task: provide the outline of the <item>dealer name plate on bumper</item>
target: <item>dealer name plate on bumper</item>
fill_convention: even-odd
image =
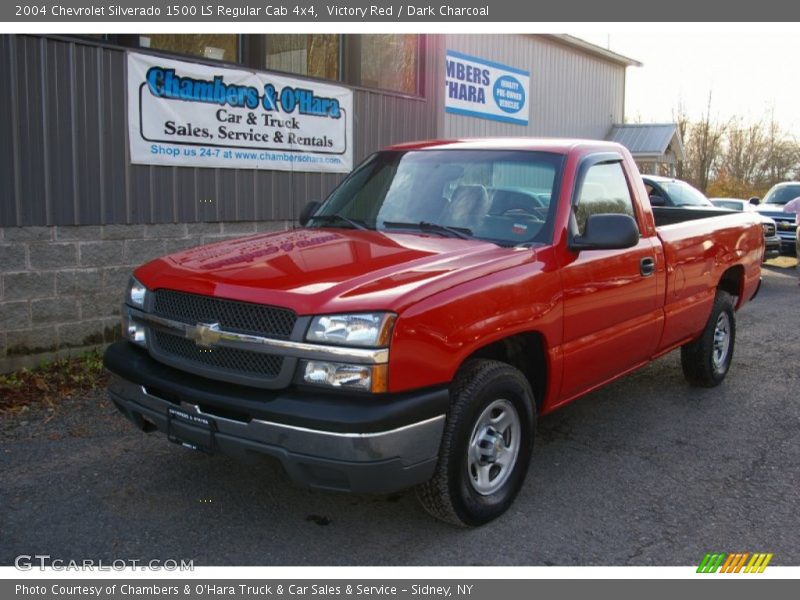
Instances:
[[[217,427],[213,420],[203,415],[193,414],[182,409],[170,407],[167,413],[168,439],[190,449],[210,453],[214,452],[214,433]]]

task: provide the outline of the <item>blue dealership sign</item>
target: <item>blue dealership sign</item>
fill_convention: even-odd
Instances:
[[[445,100],[445,111],[448,113],[475,117],[522,125],[527,125],[529,121],[529,95],[530,73],[524,70],[447,49],[446,55]]]

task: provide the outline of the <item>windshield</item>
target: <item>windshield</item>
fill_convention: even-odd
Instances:
[[[764,204],[773,204],[784,205],[795,198],[800,196],[800,184],[796,185],[791,185],[777,186],[770,189],[764,199]]]
[[[739,211],[744,211],[744,205],[742,202],[734,200],[715,199],[711,201],[713,205],[722,208]]]
[[[675,206],[712,206],[709,200],[701,192],[685,182],[679,181],[670,181],[666,182],[660,182],[661,187],[665,190]]]
[[[487,150],[421,150],[380,152],[368,158],[336,188],[311,220],[310,225],[346,227],[349,220],[370,229],[419,232],[450,237],[473,237],[503,245],[512,245],[550,241],[554,207],[551,211],[551,198],[555,198],[563,155],[543,152]]]

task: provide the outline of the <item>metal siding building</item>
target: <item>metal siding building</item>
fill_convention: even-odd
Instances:
[[[0,111],[0,136],[8,142],[0,146],[0,175],[5,183],[0,208],[0,226],[67,225],[292,220],[298,207],[311,199],[323,199],[342,177],[338,175],[296,172],[131,165],[129,154],[126,105],[125,50],[91,42],[34,36],[0,36],[0,85],[11,92]],[[435,38],[429,46],[423,73],[423,89],[432,91],[428,97],[413,98],[381,90],[354,89],[354,140],[356,161],[389,144],[437,136],[436,111],[431,107],[439,105],[436,64],[438,51]]]
[[[340,174],[131,164],[127,120],[126,45],[121,41],[59,36],[5,35],[0,36],[0,85],[4,91],[0,105],[0,197],[0,372],[108,342],[118,337],[119,303],[131,269],[159,255],[230,237],[291,227],[304,203],[323,198],[344,177]],[[637,63],[565,35],[422,35],[417,37],[415,93],[401,93],[347,80],[347,38],[360,49],[362,36],[339,36],[340,69],[335,84],[353,89],[353,158],[355,163],[386,145],[421,139],[478,136],[541,136],[605,138],[613,124],[623,121],[625,68]],[[445,54],[449,49],[530,72],[530,124],[523,126],[445,113]],[[238,36],[239,62],[224,63],[136,46],[135,52],[264,72],[241,59],[248,38],[267,38],[271,36]]]
[[[35,36],[0,36],[0,84],[9,92],[0,111],[0,135],[6,142],[0,148],[0,176],[4,182],[0,204],[0,226],[67,225],[292,220],[306,200],[323,198],[342,176],[313,173],[131,165],[128,150],[125,103],[125,49],[87,41]],[[633,62],[588,51],[564,36],[511,35],[427,35],[421,68],[422,96],[414,97],[381,90],[354,88],[354,135],[356,163],[377,149],[390,144],[433,137],[538,136],[605,138],[613,124],[623,122],[625,67]],[[445,113],[442,79],[445,49],[455,50],[531,71],[530,121],[528,127]]]
[[[605,139],[613,123],[622,123],[624,114],[625,71],[627,65],[636,64],[632,61],[611,60],[609,53],[605,58],[595,52],[603,52],[599,47],[592,54],[565,36],[521,35],[451,35],[444,38],[446,48],[524,69],[530,72],[530,118],[528,127],[444,113],[442,133],[444,137],[473,136],[536,136]]]

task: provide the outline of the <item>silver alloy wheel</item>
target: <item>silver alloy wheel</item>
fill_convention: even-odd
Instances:
[[[491,495],[500,489],[513,471],[520,450],[521,424],[517,411],[512,402],[505,399],[497,399],[487,406],[476,421],[469,441],[467,462],[468,478],[474,490],[481,495]]]
[[[731,334],[730,319],[728,313],[723,311],[719,315],[715,326],[713,342],[713,348],[712,359],[714,367],[717,372],[721,372],[723,369],[727,360],[730,346]]]

